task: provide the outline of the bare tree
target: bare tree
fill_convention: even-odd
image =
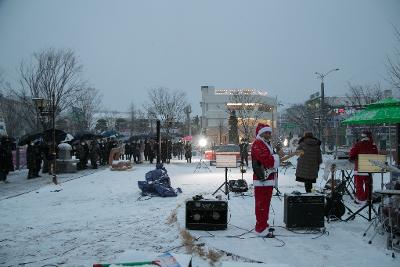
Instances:
[[[20,101],[19,102],[13,93],[10,83],[7,83],[0,72],[0,117],[3,117],[6,125],[7,131],[10,136],[17,137],[34,130],[38,127],[35,124],[36,121],[34,115],[34,111],[28,106],[23,105]],[[22,95],[23,98],[27,98],[28,96]]]
[[[76,94],[75,100],[71,106],[72,116],[72,126],[75,132],[82,130],[89,130],[93,129],[95,125],[94,116],[95,112],[100,109],[102,100],[102,96],[97,89],[93,88],[88,88]]]
[[[380,84],[368,85],[364,86],[358,85],[353,85],[350,83],[348,83],[349,91],[348,95],[346,93],[347,100],[350,105],[355,108],[360,108],[371,103],[373,103],[383,98],[384,97],[384,93],[382,89],[380,88]]]
[[[35,119],[33,115],[28,112],[26,108],[20,102],[10,97],[4,97],[0,96],[0,113],[4,118],[7,129],[8,135],[16,137],[20,136],[28,132],[36,130]]]
[[[71,50],[61,50],[47,49],[33,54],[33,59],[30,63],[21,62],[20,67],[20,73],[21,77],[20,82],[21,86],[21,90],[14,93],[19,97],[19,101],[23,102],[26,106],[30,106],[30,110],[35,111],[32,101],[32,97],[40,97],[49,100],[49,109],[55,117],[61,112],[67,109],[76,98],[77,95],[85,88],[84,83],[81,77],[82,66],[78,62],[74,54]]]
[[[400,89],[400,50],[399,48],[395,48],[393,58],[387,57],[387,63],[386,65],[389,76],[389,79],[392,84],[395,88]],[[400,31],[394,26],[395,33],[398,41],[398,44],[400,44]]]
[[[282,116],[285,120],[285,121],[294,125],[299,128],[301,132],[310,131],[314,132],[318,132],[318,120],[315,119],[318,117],[318,110],[306,104],[295,104],[288,108]]]
[[[175,122],[179,122],[183,120],[184,114],[184,109],[187,105],[185,93],[177,91],[169,92],[167,88],[161,87],[152,89],[148,93],[150,103],[147,107],[147,113],[151,114],[161,121],[162,126],[167,134],[169,135],[170,131],[173,127]]]
[[[251,140],[254,130],[259,119],[262,118],[263,113],[272,110],[266,103],[260,102],[260,96],[253,90],[238,90],[234,91],[230,98],[231,104],[227,106],[227,111],[229,114],[232,110],[236,110],[236,116],[238,117],[239,127],[238,127],[241,134],[244,135],[247,140]]]

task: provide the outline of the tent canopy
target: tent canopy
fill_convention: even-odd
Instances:
[[[393,98],[387,98],[368,105],[365,109],[358,112],[346,120],[342,121],[342,124],[351,125],[364,125],[387,124],[393,124],[400,123],[400,100]]]

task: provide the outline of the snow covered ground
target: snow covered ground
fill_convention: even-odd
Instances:
[[[206,198],[215,198],[211,195],[224,181],[224,170],[211,167],[212,173],[202,167],[198,173],[193,173],[198,162],[195,158],[191,164],[176,160],[166,166],[174,188],[179,187],[184,191],[178,197],[164,198],[140,198],[137,181],[144,180],[145,173],[155,168],[153,164],[134,165],[133,170],[117,172],[106,169],[88,170],[74,174],[64,174],[59,176],[60,185],[52,185],[48,176],[32,180],[26,180],[26,171],[16,171],[9,176],[9,184],[0,184],[0,266],[90,266],[94,263],[103,262],[116,262],[132,250],[147,251],[158,254],[168,251],[180,254],[193,254],[193,266],[210,266],[210,260],[198,254],[213,255],[207,251],[215,252],[222,256],[216,261],[215,266],[245,266],[244,262],[256,264],[263,263],[268,266],[400,266],[400,254],[396,252],[396,259],[391,257],[392,251],[386,249],[386,235],[378,235],[371,244],[367,244],[374,230],[370,230],[364,238],[363,233],[370,223],[359,216],[348,222],[336,221],[325,223],[326,233],[301,230],[293,232],[286,229],[283,220],[283,197],[273,197],[269,223],[275,227],[276,238],[264,238],[256,237],[253,230],[255,221],[254,208],[254,199],[250,191],[243,196],[230,193],[228,229],[223,231],[188,231],[195,238],[192,253],[188,252],[188,246],[181,246],[185,236],[185,200],[199,194]],[[303,184],[295,182],[294,169],[287,169],[285,175],[281,169],[279,176],[279,190],[284,193],[296,190],[304,192]],[[229,170],[227,179],[239,179],[241,175],[238,168]],[[359,206],[351,202],[349,197],[345,196],[346,204],[355,211]],[[325,186],[325,180],[319,179],[315,185],[317,189]],[[380,176],[376,175],[374,181],[375,188],[380,188]],[[243,177],[251,184],[251,169]],[[321,168],[320,178],[323,172]]]

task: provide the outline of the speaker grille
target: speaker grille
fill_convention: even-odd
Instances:
[[[227,228],[227,217],[228,203],[225,201],[201,200],[196,201],[192,200],[186,201],[186,228],[192,230],[208,230],[206,231],[215,230],[223,230]]]

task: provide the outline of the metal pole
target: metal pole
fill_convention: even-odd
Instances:
[[[19,170],[20,170],[20,153],[19,149],[20,149],[17,141],[16,146],[16,169]]]
[[[36,120],[37,118],[36,124],[37,128],[37,132],[41,131],[40,130],[39,119],[39,112],[38,107],[36,112],[37,112]]]
[[[396,162],[396,166],[399,167],[400,165],[399,161],[400,157],[400,142],[399,137],[400,139],[400,124],[396,124],[396,160],[395,158]]]
[[[319,124],[320,130],[320,137],[322,148],[322,152],[324,155],[325,151],[325,144],[324,127],[325,115],[325,111],[324,104],[325,106],[324,99],[324,83],[322,78],[321,83],[321,93],[320,112],[320,126]]]
[[[52,128],[53,134],[52,132],[53,146],[53,183],[57,185],[58,184],[57,180],[56,169],[56,147],[55,128],[55,94],[53,91],[52,100]]]
[[[190,118],[190,113],[188,112],[186,112],[186,117],[187,115],[186,119],[187,127],[187,133],[189,137],[191,135]]]
[[[274,110],[272,106],[271,108],[271,123],[272,133],[274,134],[275,133],[274,130]]]
[[[223,144],[222,143],[222,126],[223,122],[221,121],[220,120],[219,129],[219,145]]]
[[[315,73],[321,81],[321,95],[320,110],[320,114],[319,133],[319,137],[321,141],[322,149],[322,153],[325,153],[325,137],[324,133],[325,115],[325,105],[324,100],[325,102],[324,95],[324,77],[325,77],[330,73],[334,71],[338,71],[340,69],[338,68],[334,69],[333,69],[324,74],[317,72],[315,72]]]
[[[338,145],[339,144],[338,139],[338,130],[339,124],[337,120],[336,119],[335,117],[335,157],[337,157]]]

